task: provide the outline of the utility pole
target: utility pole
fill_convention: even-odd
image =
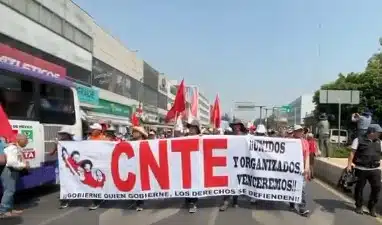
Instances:
[[[273,107],[272,109],[270,108],[265,108],[265,112],[266,112],[265,116],[266,120],[266,124],[267,130],[269,128],[268,117],[268,111],[273,110]]]
[[[267,107],[263,105],[255,105],[254,108],[260,108],[260,125],[262,122],[262,112],[263,108]]]

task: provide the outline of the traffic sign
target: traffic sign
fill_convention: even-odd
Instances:
[[[289,113],[290,111],[291,113],[291,106],[289,105],[285,105],[281,107],[280,110],[280,111]]]

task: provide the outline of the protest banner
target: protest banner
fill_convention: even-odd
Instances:
[[[303,183],[303,161],[301,140],[250,136],[218,136],[201,136],[126,142],[91,141],[69,142],[59,142],[59,163],[61,192],[59,196],[63,199],[103,199],[108,200],[137,199],[158,199],[180,197],[200,197],[230,195],[244,195],[263,200],[292,202],[300,203]]]

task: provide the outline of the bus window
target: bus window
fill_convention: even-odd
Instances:
[[[10,73],[4,72],[0,72],[0,102],[9,119],[26,120],[36,120],[35,108],[34,89],[33,83],[30,81],[20,79],[18,76],[14,76]]]
[[[71,89],[69,88],[53,84],[40,84],[40,122],[50,124],[60,124],[71,125],[75,124],[75,115],[73,94]]]

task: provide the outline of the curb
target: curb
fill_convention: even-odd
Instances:
[[[336,189],[337,189],[337,184],[342,172],[345,167],[345,166],[334,163],[325,158],[316,158],[314,164],[314,176],[325,182]],[[366,204],[367,206],[367,202],[369,197],[370,191],[370,187],[368,183],[365,187],[364,192],[364,200]],[[382,213],[382,197],[380,196],[377,206],[377,209],[378,213]],[[346,194],[349,196],[353,198],[352,194]]]

